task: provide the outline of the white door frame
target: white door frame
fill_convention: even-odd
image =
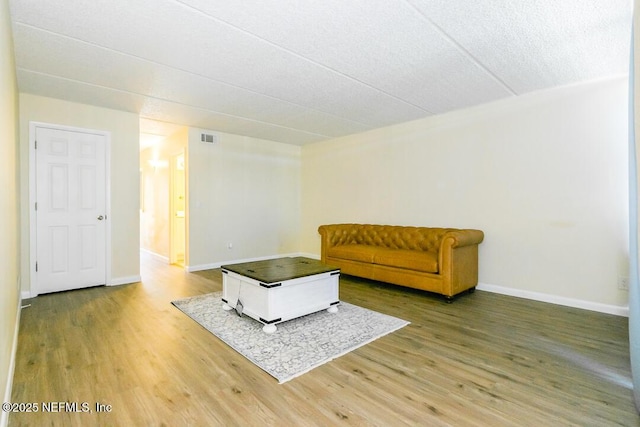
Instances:
[[[186,172],[185,150],[183,149],[170,155],[170,167],[169,172],[170,176],[169,183],[169,191],[170,195],[169,200],[169,218],[170,232],[169,245],[170,249],[169,264],[174,264],[177,260],[176,242],[175,236],[177,225],[176,227],[175,206],[175,176],[177,169],[176,161],[179,156],[183,157],[184,168],[183,172],[184,178],[183,177],[184,211],[185,213],[183,229],[183,257],[183,268],[186,268],[187,263],[186,248],[186,219],[187,213],[186,209],[187,205],[186,178]]]
[[[28,297],[34,297],[38,295],[36,264],[37,258],[37,222],[35,206],[36,200],[36,151],[35,147],[36,135],[36,128],[46,128],[50,129],[100,135],[105,137],[106,187],[105,191],[106,199],[106,212],[107,220],[105,225],[106,229],[105,250],[106,284],[108,287],[111,283],[111,223],[110,196],[111,172],[110,168],[111,138],[111,132],[84,128],[82,128],[41,122],[29,121],[29,229],[30,233],[29,246],[29,269],[30,275],[29,296],[23,295],[23,298]]]

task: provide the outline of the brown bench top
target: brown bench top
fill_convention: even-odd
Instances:
[[[339,268],[325,264],[320,261],[304,257],[287,257],[267,260],[226,265],[220,266],[223,271],[229,271],[268,284],[319,274],[331,272],[340,272]]]

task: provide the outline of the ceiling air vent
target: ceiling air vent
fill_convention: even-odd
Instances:
[[[214,144],[218,142],[218,136],[214,134],[206,133],[201,133],[201,142],[209,143]]]

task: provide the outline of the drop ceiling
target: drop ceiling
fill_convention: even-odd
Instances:
[[[302,145],[481,104],[542,89],[628,73],[632,1],[628,0],[355,0],[293,1],[245,0],[241,2],[202,0],[14,0],[10,1],[19,91],[137,113],[148,123],[159,121]]]

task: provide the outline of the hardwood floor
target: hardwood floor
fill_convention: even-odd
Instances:
[[[627,319],[603,314],[478,291],[447,305],[439,296],[345,276],[341,278],[340,296],[342,300],[408,320],[410,325],[281,385],[170,304],[173,299],[222,290],[220,270],[190,273],[143,256],[142,283],[113,287],[102,287],[45,295],[26,301],[22,314],[12,398],[15,403],[37,402],[38,413],[12,413],[9,418],[9,426],[176,425],[327,426],[335,425],[530,426],[629,426],[640,425],[640,420],[633,404],[630,374]],[[67,402],[88,403],[92,413],[42,411],[42,402]],[[96,403],[112,406],[110,412],[96,412]]]

